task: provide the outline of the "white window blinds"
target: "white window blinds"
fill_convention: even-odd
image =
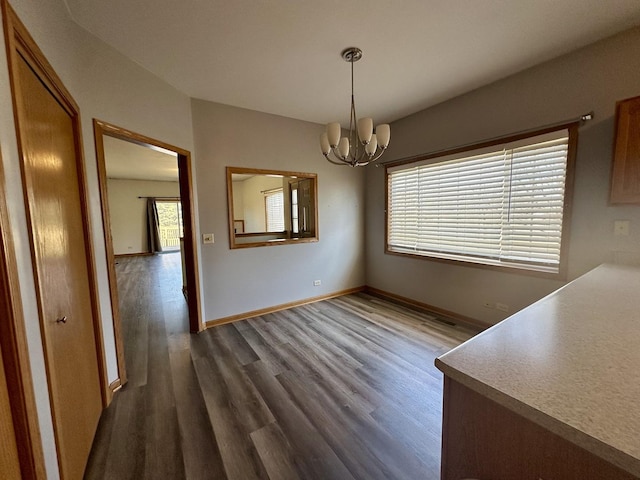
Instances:
[[[514,266],[554,273],[559,271],[568,149],[568,130],[491,147],[490,151],[468,151],[458,155],[438,158],[427,163],[402,165],[388,169],[388,230],[387,247],[389,251],[422,255],[494,265]]]
[[[285,230],[284,223],[284,204],[283,189],[276,189],[265,193],[266,224],[267,232],[281,232]]]

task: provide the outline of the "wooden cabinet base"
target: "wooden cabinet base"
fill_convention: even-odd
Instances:
[[[445,376],[443,425],[442,480],[478,479],[483,480],[629,480],[637,478],[594,455],[453,380]]]

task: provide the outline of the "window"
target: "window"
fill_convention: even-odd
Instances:
[[[294,189],[292,185],[291,194],[291,208],[292,226],[292,230],[295,234],[299,233],[299,224],[298,201],[298,189],[297,184]]]
[[[184,236],[183,229],[182,208],[180,200],[156,200],[155,202],[158,215],[158,229],[162,251],[180,250],[180,238]]]
[[[285,230],[284,223],[284,205],[283,188],[272,190],[265,192],[266,227],[268,232],[281,232]]]
[[[565,200],[571,183],[577,124],[572,124],[560,130],[473,147],[455,153],[429,157],[387,168],[387,252],[416,255],[445,260],[468,262],[496,267],[517,268],[553,274],[562,273],[564,258],[562,244],[564,226],[568,224],[569,212]]]

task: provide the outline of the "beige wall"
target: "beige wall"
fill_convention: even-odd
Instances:
[[[205,303],[205,320],[212,320],[364,285],[364,170],[333,166],[324,159],[317,145],[323,126],[315,124],[199,100],[192,100],[195,152],[198,159],[198,173],[197,180],[200,206],[199,217],[201,231],[215,234],[216,244],[202,246],[202,286]],[[233,250],[229,248],[225,166],[318,173],[319,229],[319,242]],[[315,279],[323,281],[321,287],[312,286]]]
[[[117,179],[109,179],[107,185],[109,201],[109,208],[114,255],[148,252],[147,211],[147,204],[146,199],[140,199],[139,196],[169,197],[180,197],[179,182],[152,181]]]
[[[640,257],[640,206],[608,206],[608,196],[614,124],[615,101],[640,94],[640,27],[616,36],[418,113],[393,123],[391,146],[385,161],[452,147],[573,118],[593,110],[596,117],[580,129],[569,257],[569,280],[604,262],[613,261],[616,250],[625,252],[620,256],[637,261]],[[494,272],[481,269],[406,258],[384,254],[384,172],[381,168],[367,170],[367,284],[381,289],[487,322],[496,322],[509,314],[482,307],[484,301],[506,303],[513,313],[561,286],[563,282],[546,280],[515,274]],[[631,235],[625,238],[613,236],[613,222],[616,218],[631,220]]]
[[[241,214],[245,222],[245,232],[266,232],[265,196],[261,192],[267,190],[283,187],[283,181],[281,178],[262,176],[255,176],[244,181],[243,192],[243,209]]]

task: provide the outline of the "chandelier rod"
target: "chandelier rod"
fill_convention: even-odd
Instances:
[[[350,60],[351,66],[351,109],[349,130],[351,147],[353,147],[352,161],[356,161],[358,156],[358,135],[356,126],[357,124],[357,118],[355,106],[354,85],[354,64],[355,60],[353,58]]]

